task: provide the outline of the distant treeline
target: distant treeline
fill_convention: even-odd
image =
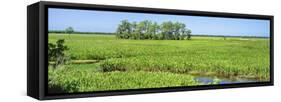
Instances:
[[[235,38],[268,38],[270,37],[256,36],[238,36],[224,35],[207,35],[199,34],[193,34],[195,35],[191,35],[195,37],[195,36],[202,37],[225,37],[232,38],[230,37]]]
[[[120,33],[118,33],[122,35],[118,35],[116,31],[116,33],[106,32],[88,32],[74,31],[73,28],[70,27],[65,30],[52,30],[48,31],[49,33],[64,34],[74,34],[72,33],[79,34],[93,34],[110,35],[116,35],[118,38],[125,37],[124,39],[132,39],[128,33],[129,37],[126,38],[125,36],[127,36],[126,33],[123,33],[123,35]],[[185,38],[181,38],[178,40],[183,39],[190,39],[191,36],[198,37],[215,37],[232,38],[268,38],[270,37],[260,36],[239,36],[223,35],[214,35],[198,34],[189,34],[186,36],[181,35],[180,37],[187,37]],[[155,36],[154,34],[156,33],[150,33],[152,34],[148,33],[149,34],[143,33],[143,35],[144,39],[148,39],[149,37],[153,37],[150,39],[160,39],[161,37],[161,33],[160,32],[155,34],[159,34]],[[140,37],[141,36],[137,34],[136,35]],[[69,28],[71,28],[70,32],[69,29]],[[162,34],[164,37],[165,35]],[[137,39],[137,37],[134,38]],[[176,38],[178,37],[173,37]],[[167,34],[169,34],[168,32]],[[134,35],[133,33],[132,35]],[[142,38],[138,38],[140,39]],[[175,38],[174,40],[176,40]]]
[[[70,33],[81,34],[98,34],[109,35],[113,35],[116,33],[104,32],[85,32],[75,31]],[[55,33],[66,34],[70,34],[68,32],[61,30],[52,30],[47,32],[51,33]]]
[[[165,40],[187,40],[191,39],[191,30],[187,29],[185,24],[180,22],[175,22],[167,21],[160,24],[147,20],[142,21],[138,22],[130,22],[127,20],[122,20],[118,26],[116,32],[116,36],[117,38],[126,39],[146,39]]]

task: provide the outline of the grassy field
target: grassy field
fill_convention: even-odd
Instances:
[[[90,63],[84,64],[74,63],[66,65],[59,69],[54,69],[49,66],[49,88],[51,88],[57,92],[78,92],[93,91],[116,90],[124,89],[147,88],[169,87],[178,86],[203,85],[193,78],[199,75],[205,75],[217,77],[234,78],[243,78],[252,79],[260,81],[269,81],[269,39],[263,38],[226,38],[226,40],[220,37],[192,37],[192,40],[132,40],[118,39],[113,35],[76,34],[66,35],[68,34],[49,34],[49,42],[54,43],[59,39],[65,39],[67,45],[70,49],[66,53],[73,60],[77,62],[85,60],[94,60],[95,63]]]

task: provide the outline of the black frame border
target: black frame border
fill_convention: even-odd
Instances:
[[[237,88],[247,87],[268,86],[274,86],[274,73],[273,69],[274,65],[274,57],[273,59],[274,51],[273,36],[274,30],[274,26],[273,21],[274,17],[270,15],[258,15],[250,14],[228,13],[217,12],[195,11],[186,10],[166,9],[153,8],[133,7],[122,6],[104,5],[87,4],[77,3],[67,3],[59,2],[39,1],[39,31],[40,35],[39,40],[39,55],[40,60],[39,63],[40,68],[39,73],[39,93],[40,99],[46,100],[49,99],[75,98],[90,97],[104,96],[123,95],[141,94],[150,93],[172,92],[183,91],[201,90],[214,89]],[[94,10],[110,11],[127,12],[149,13],[164,14],[181,15],[200,16],[217,17],[234,18],[255,19],[270,20],[270,82],[259,82],[241,83],[235,84],[213,85],[189,86],[174,87],[160,88],[136,89],[120,90],[105,91],[91,92],[69,93],[59,94],[48,94],[48,56],[47,50],[48,38],[48,8],[60,8],[71,9]]]

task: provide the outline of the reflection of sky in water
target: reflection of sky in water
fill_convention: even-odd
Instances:
[[[252,80],[242,79],[238,80],[234,80],[220,79],[220,83],[218,84],[227,84],[242,83],[252,82],[256,82],[258,81]],[[196,77],[195,80],[199,81],[201,83],[206,84],[213,83],[214,82],[214,78],[208,77]]]

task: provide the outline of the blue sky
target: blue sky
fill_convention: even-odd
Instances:
[[[187,16],[175,15],[157,14],[139,13],[117,12],[104,11],[84,10],[65,9],[49,8],[49,14],[48,20],[49,24],[48,29],[51,30],[63,30],[69,26],[73,27],[75,31],[88,32],[115,32],[117,27],[121,20],[127,19],[129,22],[135,21],[137,22],[145,20],[149,20],[157,22],[158,24],[166,21],[181,22],[186,24],[186,27],[192,30],[192,34],[218,35],[244,36],[258,36],[269,37],[270,29],[270,24],[269,20],[242,19],[232,18],[207,17],[197,16]]]

